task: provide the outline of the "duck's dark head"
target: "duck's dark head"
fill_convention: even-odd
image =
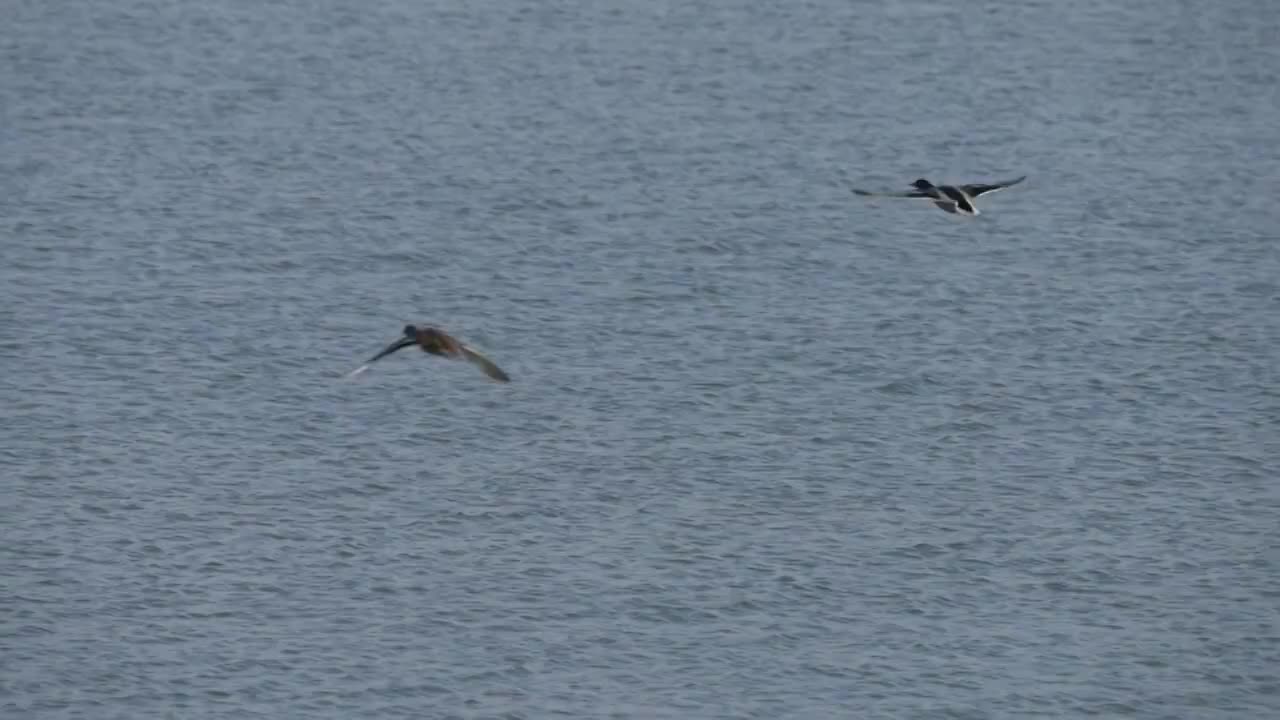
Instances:
[[[409,324],[404,327],[403,332],[404,335],[409,338],[416,338],[418,329],[415,325]]]
[[[934,187],[928,180],[923,178],[920,178],[912,183],[912,186],[920,190],[924,190]]]

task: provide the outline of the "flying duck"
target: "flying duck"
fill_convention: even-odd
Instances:
[[[468,361],[476,365],[489,377],[500,382],[510,382],[510,377],[493,362],[475,350],[440,329],[429,327],[420,328],[414,325],[406,325],[403,330],[403,336],[392,343],[357,369],[348,374],[348,378],[366,371],[372,363],[403,348],[418,345],[424,352],[451,359]]]
[[[1012,180],[989,184],[943,185],[935,185],[923,178],[918,179],[911,185],[917,190],[904,192],[873,192],[857,189],[852,190],[854,194],[862,196],[873,196],[919,198],[927,198],[933,200],[934,205],[949,213],[974,216],[980,213],[972,201],[979,196],[1017,184],[1026,179],[1025,175]]]

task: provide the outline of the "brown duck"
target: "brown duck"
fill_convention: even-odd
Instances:
[[[981,213],[973,202],[977,197],[1015,185],[1026,179],[1025,175],[1015,179],[988,184],[936,185],[923,178],[917,179],[912,185],[915,191],[897,192],[876,192],[853,188],[852,193],[863,196],[901,197],[910,198],[929,198],[934,205],[948,213],[975,216]]]
[[[347,376],[353,376],[367,370],[370,364],[401,349],[415,345],[419,345],[424,352],[451,359],[468,361],[476,365],[489,377],[500,382],[510,382],[509,376],[494,363],[480,353],[441,330],[431,327],[420,328],[414,325],[406,325],[403,331],[404,337],[397,340]]]

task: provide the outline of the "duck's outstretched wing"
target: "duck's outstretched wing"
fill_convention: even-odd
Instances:
[[[510,377],[494,363],[482,354],[470,347],[465,345],[460,345],[462,356],[468,361],[476,365],[489,377],[500,382],[510,382]]]
[[[875,192],[852,188],[851,191],[856,195],[862,196],[883,197],[920,198],[930,198],[935,196],[935,194],[918,191],[894,192]]]
[[[1003,189],[1017,184],[1025,180],[1027,176],[1025,175],[1014,179],[998,183],[986,184],[972,184],[962,185],[961,189],[970,196],[975,198],[984,194]]]
[[[406,347],[416,344],[415,340],[411,338],[400,338],[389,345],[383,350],[359,367],[347,374],[347,377],[353,377],[367,371],[372,363],[386,356]]]

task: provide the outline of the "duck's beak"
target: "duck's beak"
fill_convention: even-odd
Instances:
[[[417,344],[414,338],[403,337],[392,343],[368,361],[366,364],[371,363],[380,359],[403,348]]]

